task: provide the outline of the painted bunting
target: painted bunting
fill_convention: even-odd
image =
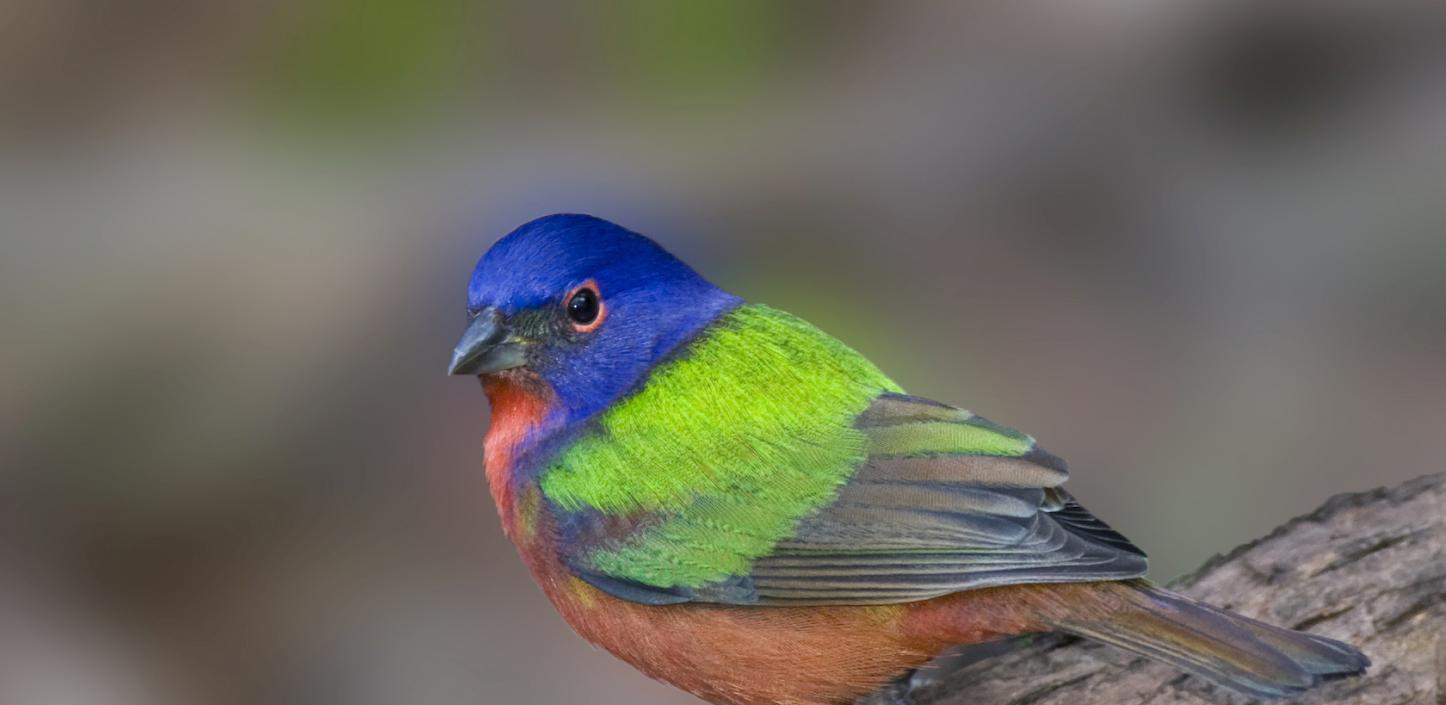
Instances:
[[[1170,593],[1144,580],[1146,555],[1065,492],[1066,465],[1029,436],[954,406],[908,394],[860,354],[800,319],[720,290],[651,240],[609,222],[585,215],[551,215],[525,224],[494,244],[481,258],[467,288],[469,322],[451,360],[450,373],[479,377],[493,412],[485,440],[485,472],[506,532],[551,602],[577,632],[645,673],[719,705],[839,705],[901,678],[950,646],[1051,629],[1081,635],[1163,662],[1252,696],[1293,696],[1328,678],[1362,673],[1369,660],[1345,643],[1269,625]]]

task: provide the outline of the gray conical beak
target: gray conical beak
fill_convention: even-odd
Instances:
[[[499,312],[491,308],[485,308],[470,322],[454,350],[448,370],[450,375],[480,375],[520,367],[526,364],[526,351],[523,343],[512,336]]]

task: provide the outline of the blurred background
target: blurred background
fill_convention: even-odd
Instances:
[[[551,211],[587,211],[652,235],[729,290],[803,315],[866,353],[909,388],[1025,429],[1073,464],[1073,492],[1152,554],[1155,578],[1168,579],[1338,494],[1439,471],[1446,395],[1446,5],[1422,1],[765,2],[472,3],[459,0],[268,0],[198,3],[175,0],[21,0],[0,5],[0,550],[0,701],[7,704],[682,705],[692,699],[649,681],[573,636],[533,586],[499,529],[480,471],[488,405],[475,382],[442,374],[463,320],[463,286],[478,255],[515,225]]]

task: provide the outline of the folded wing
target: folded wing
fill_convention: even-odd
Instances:
[[[1136,577],[1146,572],[1145,553],[1084,509],[1059,487],[1068,477],[1062,460],[1037,448],[1031,438],[962,410],[918,397],[884,393],[855,424],[870,437],[870,457],[826,509],[800,522],[794,535],[754,565],[748,581],[756,604],[871,604],[916,601],[968,589],[1009,584],[1103,580]]]
[[[868,455],[829,505],[797,522],[793,533],[745,570],[725,580],[697,586],[652,586],[583,568],[579,576],[601,589],[624,599],[654,604],[693,602],[765,605],[830,604],[887,604],[917,601],[969,589],[1012,584],[1092,581],[1138,577],[1146,572],[1146,555],[1126,538],[1092,515],[1060,487],[1069,476],[1062,460],[1039,449],[1030,437],[958,408],[903,394],[883,393],[855,421],[853,426],[868,438]]]

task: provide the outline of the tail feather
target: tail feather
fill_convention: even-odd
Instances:
[[[1339,641],[1307,633],[1281,628],[1238,615],[1228,614],[1250,631],[1255,638],[1287,656],[1313,674],[1327,680],[1332,678],[1358,675],[1364,672],[1370,664],[1369,659],[1354,647]]]
[[[1363,673],[1370,661],[1356,649],[1344,643],[1267,624],[1199,603],[1140,581],[1104,584],[1112,595],[1108,609],[1081,610],[1049,621],[1054,628],[1104,642],[1172,665],[1248,695],[1272,698],[1296,695],[1327,679]]]

